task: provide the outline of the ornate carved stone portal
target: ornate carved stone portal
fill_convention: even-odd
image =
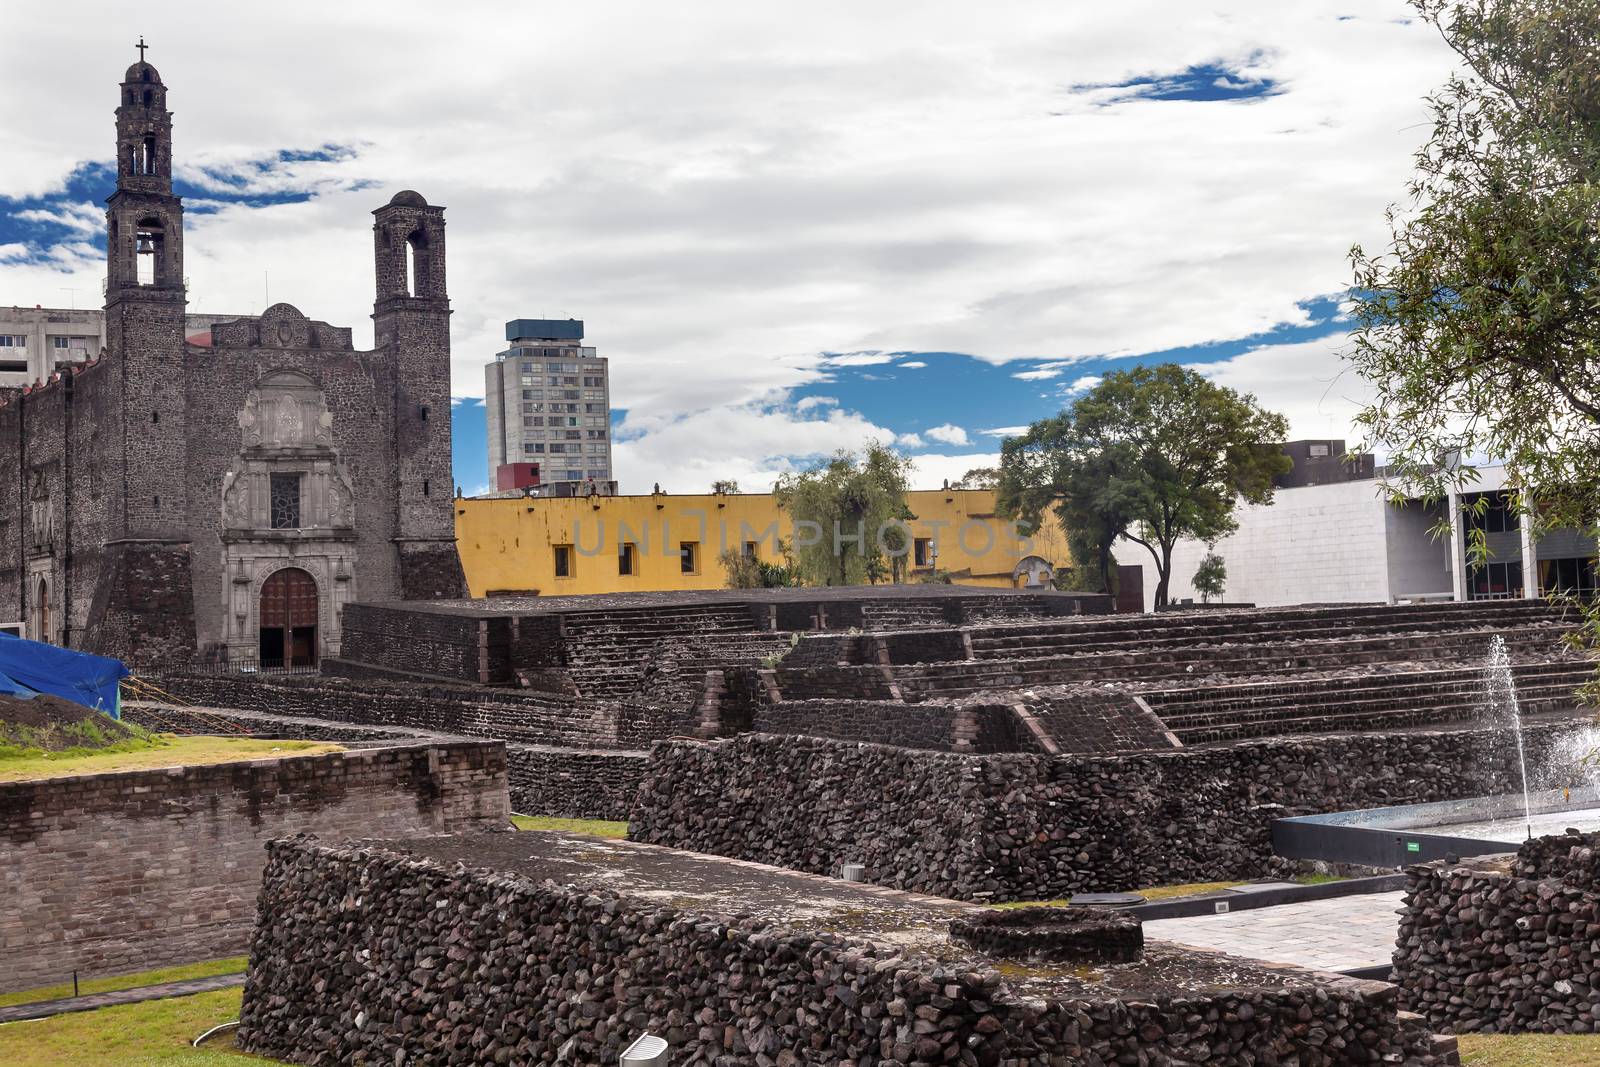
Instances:
[[[242,444],[232,468],[224,477],[221,503],[228,655],[235,662],[292,658],[304,664],[306,641],[310,640],[310,660],[339,653],[341,608],[355,596],[355,503],[352,483],[333,443],[333,424],[322,390],[308,377],[294,370],[265,374],[248,395],[239,416]],[[262,616],[262,589],[275,574],[290,568],[303,573],[316,588],[314,635],[307,637],[308,619],[296,618],[298,635],[278,632],[282,621]],[[309,587],[296,575],[297,587],[309,598]]]

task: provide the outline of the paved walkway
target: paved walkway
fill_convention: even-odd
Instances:
[[[1389,964],[1394,950],[1403,893],[1395,892],[1329,899],[1214,915],[1146,921],[1143,928],[1147,938],[1168,940],[1223,951],[1233,955],[1332,971]]]
[[[61,1014],[94,1010],[105,1007],[184,996],[244,985],[245,973],[231,974],[153,985],[69,998],[23,1004],[0,1008],[0,1024],[46,1018]]]

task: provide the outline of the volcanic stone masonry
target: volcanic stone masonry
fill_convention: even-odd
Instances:
[[[497,741],[414,744],[201,766],[120,772],[0,784],[0,843],[5,847],[0,882],[0,993],[68,981],[74,971],[100,976],[232,955],[245,949],[252,928],[266,840],[307,829],[343,840],[381,825],[402,832],[430,833],[508,824],[504,751]]]
[[[449,1067],[495,1063],[607,1064],[645,1031],[666,1039],[676,1063],[742,1067],[849,1065],[856,1067],[1061,1067],[1065,1065],[1294,1063],[1304,1067],[1389,1063],[1424,1067],[1454,1062],[1454,1053],[1394,1009],[1392,987],[1159,947],[1167,976],[1137,990],[1097,987],[1092,979],[1011,964],[1005,981],[982,955],[940,937],[936,916],[951,904],[877,898],[848,912],[863,933],[839,932],[813,911],[807,927],[755,916],[688,910],[584,881],[571,885],[496,868],[496,858],[549,835],[484,834],[340,849],[301,839],[272,842],[238,1034],[245,1050],[302,1063],[421,1064]],[[1187,974],[1207,988],[1161,992],[1164,979],[1182,985]],[[874,922],[889,923],[882,942],[873,939]],[[878,913],[910,912],[895,923]],[[674,881],[667,892],[693,892]]]
[[[1267,876],[1286,872],[1269,843],[1272,820],[1294,815],[1483,795],[1508,788],[1504,765],[1481,759],[1495,739],[1491,730],[1471,729],[1247,741],[1214,747],[1106,755],[963,755],[811,738],[752,735],[710,743],[664,742],[654,747],[632,814],[629,835],[636,840],[836,876],[845,863],[864,864],[868,882],[969,901],[1050,900],[1080,892],[1125,890],[1139,886]],[[1571,725],[1531,725],[1525,734],[1531,762]]]
[[[1395,978],[1404,1004],[1446,1033],[1494,1032],[1595,1033],[1600,1026],[1600,886],[1595,877],[1600,835],[1571,833],[1528,841],[1514,856],[1488,856],[1457,863],[1439,862],[1410,868],[1395,957]]]

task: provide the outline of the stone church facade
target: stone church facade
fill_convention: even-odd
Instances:
[[[406,190],[374,212],[374,349],[356,350],[349,327],[334,327],[281,302],[254,317],[213,325],[208,344],[186,341],[182,202],[172,191],[171,118],[159,73],[143,60],[128,69],[116,111],[118,185],[107,202],[106,348],[97,359],[62,368],[45,386],[10,394],[0,413],[0,621],[19,620],[26,636],[144,663],[204,660],[308,664],[339,652],[341,608],[348,602],[461,596],[466,591],[454,540],[449,387],[450,351],[443,209]]]

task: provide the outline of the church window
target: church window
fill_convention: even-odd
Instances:
[[[156,174],[157,141],[153,135],[147,135],[143,140],[142,151],[140,158],[140,165],[138,173],[149,175]]]
[[[274,472],[269,475],[271,529],[297,529],[301,527],[301,475],[297,473]]]
[[[152,424],[159,424],[159,412],[153,410],[152,415]]]
[[[430,484],[429,480],[425,479],[422,484],[422,494],[426,497],[430,495]]]
[[[554,575],[558,578],[570,578],[573,574],[573,545],[553,545],[553,555]]]
[[[149,90],[145,90],[143,96],[143,104],[148,107],[152,102],[152,92]]]

